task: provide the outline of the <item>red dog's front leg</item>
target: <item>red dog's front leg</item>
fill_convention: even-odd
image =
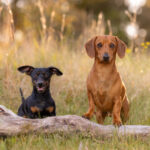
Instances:
[[[113,111],[113,124],[117,126],[121,126],[122,122],[121,121],[120,114],[122,105],[121,96],[117,98],[116,98],[114,102]]]

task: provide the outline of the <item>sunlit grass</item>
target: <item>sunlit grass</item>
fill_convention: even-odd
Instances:
[[[20,86],[23,90],[25,97],[29,96],[32,90],[32,86],[31,81],[29,76],[22,74],[17,71],[17,67],[24,65],[31,65],[37,67],[42,67],[55,66],[59,68],[63,72],[63,76],[60,77],[56,76],[52,76],[51,89],[52,95],[56,102],[57,108],[57,115],[72,114],[82,115],[88,108],[88,103],[86,91],[86,78],[93,64],[93,60],[88,57],[84,49],[73,51],[65,44],[51,47],[51,43],[47,44],[43,43],[39,44],[35,39],[29,45],[20,47],[16,43],[16,45],[0,51],[1,53],[0,57],[1,73],[0,72],[1,104],[2,104],[16,112],[21,102],[19,88]],[[119,71],[126,86],[127,92],[128,97],[131,103],[131,110],[130,114],[131,118],[128,123],[133,124],[144,124],[148,123],[149,114],[147,113],[150,108],[149,102],[150,80],[149,76],[150,72],[150,61],[148,57],[144,54],[140,54],[134,55],[130,53],[123,59],[117,58],[117,66]],[[141,120],[138,119],[141,115]],[[143,118],[143,114],[145,113]]]
[[[149,138],[146,139],[136,138],[127,137],[127,138],[122,137],[118,138],[119,137],[115,137],[108,139],[100,138],[96,139],[92,138],[86,138],[79,135],[73,135],[75,136],[67,135],[68,136],[56,134],[55,135],[51,134],[53,135],[31,135],[23,136],[8,138],[2,141],[0,141],[0,149],[3,150],[21,150],[19,149],[25,150],[29,149],[36,150],[44,150],[42,149],[50,150],[54,149],[55,150],[83,150],[81,149],[88,150],[109,150],[107,149],[116,150],[125,150],[123,149],[130,150],[149,150],[150,148]]]
[[[41,44],[35,40],[28,42],[28,45],[15,44],[6,48],[0,49],[0,65],[1,69],[0,76],[0,88],[1,104],[11,109],[16,113],[18,108],[21,103],[21,99],[19,91],[19,87],[21,87],[25,96],[26,97],[30,95],[32,90],[32,86],[31,81],[29,76],[22,74],[17,71],[17,67],[24,65],[31,65],[37,67],[41,67],[56,66],[63,72],[63,76],[53,76],[51,83],[51,89],[52,95],[56,103],[57,109],[57,115],[75,114],[80,116],[87,111],[88,107],[88,101],[86,91],[86,78],[90,70],[93,63],[93,60],[88,57],[83,47],[74,51],[67,44],[63,44],[57,45],[54,43],[47,43],[49,44],[41,43]],[[150,125],[150,100],[149,102],[150,94],[150,77],[149,79],[150,71],[150,61],[148,56],[144,54],[140,54],[134,55],[130,53],[123,59],[117,58],[117,66],[119,71],[126,86],[127,94],[131,104],[130,109],[130,118],[127,124],[137,124]],[[82,145],[83,149],[100,149],[124,149],[125,146],[127,150],[128,149],[148,149],[149,145],[147,141],[132,138],[128,139],[125,138],[119,142],[119,139],[114,138],[109,141],[101,139],[91,139],[84,137],[75,135],[67,137],[59,135],[51,135],[47,136],[41,135],[31,135],[27,136],[24,136],[9,138],[5,140],[0,140],[0,149],[13,149],[17,150],[22,149],[77,149]],[[105,122],[105,124],[112,124],[112,120],[108,117]],[[95,121],[95,117],[93,117],[92,121]]]
[[[19,30],[13,31],[14,23],[12,11],[10,5],[6,6],[8,14],[4,15],[4,19],[2,31],[6,30],[5,33],[1,32],[0,51],[0,105],[4,105],[12,110],[16,113],[21,102],[19,90],[21,86],[25,97],[29,96],[32,91],[32,86],[30,77],[17,71],[17,68],[22,65],[31,65],[35,67],[43,67],[56,66],[63,72],[63,76],[53,76],[51,83],[51,92],[56,104],[57,115],[75,114],[80,116],[88,110],[88,102],[86,90],[86,78],[93,64],[93,60],[88,57],[84,48],[84,43],[90,38],[96,35],[101,35],[105,34],[106,24],[103,13],[99,13],[97,21],[92,17],[87,17],[79,12],[69,16],[68,13],[62,14],[59,12],[61,4],[65,1],[57,1],[57,6],[54,6],[51,0],[51,6],[46,8],[43,4],[44,1],[36,1],[38,2],[33,4],[37,7],[39,14],[35,15],[29,8],[24,13],[28,16],[22,20],[24,25],[24,31]],[[119,137],[115,136],[110,139],[86,137],[79,135],[61,135],[63,134],[41,135],[32,134],[28,135],[25,135],[0,139],[0,150],[57,150],[100,150],[98,149],[107,150],[109,149],[114,150],[139,150],[150,149],[150,145],[149,138],[142,139],[131,137]],[[126,86],[127,93],[130,103],[130,118],[127,124],[135,124],[150,125],[150,61],[148,51],[150,44],[150,42],[141,43],[141,53],[135,54],[131,54],[132,50],[128,47],[126,57],[122,59],[117,58],[117,66],[119,71]],[[73,38],[72,34],[75,32],[73,26],[75,19],[82,20],[81,26],[83,30],[78,38]],[[105,124],[112,124],[112,120],[109,116],[105,121]],[[111,26],[109,26],[109,33],[111,33]],[[86,19],[83,18],[88,18],[88,22],[86,25]],[[96,121],[94,116],[91,121]],[[48,20],[48,16],[51,12],[51,16]],[[34,18],[32,18],[29,14],[33,14]],[[59,23],[58,27],[54,26]],[[53,6],[54,10],[51,10],[52,6]],[[71,7],[71,13],[73,12]]]

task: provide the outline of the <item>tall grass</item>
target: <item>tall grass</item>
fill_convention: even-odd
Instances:
[[[88,110],[88,101],[86,91],[86,78],[93,64],[93,60],[88,57],[85,51],[84,46],[85,41],[95,35],[105,33],[106,26],[103,15],[101,12],[98,17],[98,21],[92,20],[90,24],[87,24],[78,39],[67,39],[64,34],[65,26],[65,20],[66,16],[62,16],[62,23],[60,31],[60,40],[56,40],[54,35],[55,31],[51,24],[48,28],[44,20],[44,10],[40,0],[38,6],[41,16],[40,18],[42,26],[41,30],[43,33],[41,40],[34,36],[28,37],[25,33],[21,39],[15,38],[13,43],[1,44],[0,47],[0,104],[6,106],[16,112],[21,103],[21,99],[19,91],[20,86],[23,90],[25,97],[29,96],[32,90],[32,86],[30,77],[17,71],[17,68],[22,65],[31,65],[35,67],[42,67],[57,66],[63,73],[62,77],[54,76],[52,77],[51,88],[52,96],[55,100],[57,109],[57,115],[75,114],[80,116]],[[65,135],[30,135],[28,136],[23,136],[11,138],[4,140],[0,139],[0,150],[9,149],[13,149],[17,150],[22,149],[84,149],[131,149],[149,149],[149,144],[148,140],[128,138],[119,139],[115,137],[109,140],[85,138],[77,135],[73,137],[73,136],[66,137]],[[149,54],[138,54],[134,55],[130,54],[126,54],[126,58],[122,59],[117,58],[117,66],[119,71],[126,86],[128,98],[131,104],[130,111],[130,118],[127,124],[143,124],[150,125],[150,77],[150,63]],[[52,10],[50,23],[53,23],[55,14]],[[48,30],[52,33],[48,38],[48,40],[45,39],[45,35]],[[112,124],[111,118],[107,117],[105,124]],[[108,24],[111,35],[112,31],[110,20]],[[15,32],[12,32],[16,38],[17,36]],[[94,117],[92,121],[96,121]]]
[[[23,90],[25,97],[29,96],[32,90],[32,87],[30,77],[17,71],[17,67],[24,65],[31,65],[37,67],[42,67],[55,66],[59,68],[63,71],[63,76],[59,77],[56,76],[52,77],[51,88],[52,95],[56,102],[58,115],[70,114],[74,114],[81,115],[86,111],[88,107],[88,103],[86,91],[86,78],[90,70],[93,63],[93,60],[88,57],[83,47],[80,51],[72,51],[68,48],[68,44],[51,47],[51,44],[47,45],[39,43],[34,39],[28,46],[19,47],[16,45],[10,48],[1,50],[1,58],[0,60],[1,70],[0,74],[1,78],[1,97],[3,97],[1,100],[1,104],[5,105],[10,108],[16,112],[21,102],[18,88],[21,87]],[[126,86],[128,96],[131,103],[130,119],[128,123],[133,124],[145,124],[149,122],[149,116],[148,112],[150,108],[149,103],[150,77],[149,79],[150,69],[150,61],[148,57],[144,54],[136,54],[138,55],[127,54],[124,59],[117,59],[117,63],[118,69]],[[139,121],[139,116],[141,118]],[[111,123],[110,121],[107,123]]]

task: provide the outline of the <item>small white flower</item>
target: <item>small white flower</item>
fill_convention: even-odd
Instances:
[[[141,7],[145,5],[146,1],[147,0],[125,0],[125,4],[127,5],[130,12],[136,13],[139,9]]]
[[[130,39],[134,39],[138,36],[138,32],[139,28],[137,24],[133,23],[131,23],[127,25],[125,29],[127,34]]]
[[[14,0],[2,0],[0,1],[6,5],[10,5],[13,1]]]

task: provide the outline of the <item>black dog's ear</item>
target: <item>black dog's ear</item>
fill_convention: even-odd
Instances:
[[[55,74],[59,76],[63,75],[63,74],[58,68],[54,67],[49,67],[50,73],[51,71],[54,75]]]
[[[18,72],[19,71],[22,73],[26,73],[27,75],[31,75],[31,73],[34,69],[34,67],[30,66],[22,66],[18,68]]]

